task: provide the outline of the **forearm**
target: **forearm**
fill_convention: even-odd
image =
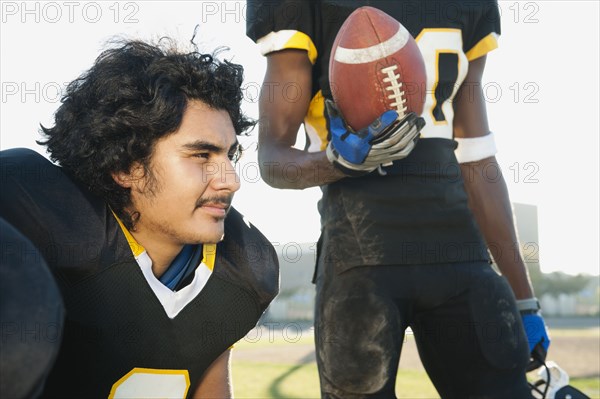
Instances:
[[[258,158],[262,178],[268,184],[277,188],[300,189],[327,184],[344,177],[328,160],[324,151],[312,152],[295,149],[294,144],[311,102],[312,66],[305,51],[286,50],[269,54],[267,61],[267,69],[259,99],[259,137]],[[285,91],[290,87],[295,87],[297,95],[291,100]]]
[[[494,156],[480,161],[461,164],[461,168],[470,208],[477,222],[495,261],[500,271],[507,279],[517,299],[522,299],[532,297],[533,293],[528,273],[522,258],[515,228],[512,210],[506,185]],[[486,172],[491,170],[498,171],[498,175],[492,178],[487,176]]]
[[[259,149],[259,161],[262,179],[272,187],[284,189],[302,189],[327,184],[338,180],[344,177],[343,173],[336,169],[328,160],[324,151],[311,153],[293,148],[282,148],[284,149],[272,150],[267,155]]]
[[[231,379],[230,350],[229,348],[215,360],[204,374],[199,384],[194,393],[193,398],[196,399],[207,399],[211,398],[218,399],[229,399],[233,398],[233,391]]]

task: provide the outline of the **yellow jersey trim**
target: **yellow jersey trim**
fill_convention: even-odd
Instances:
[[[485,55],[498,47],[498,36],[496,33],[492,32],[482,39],[466,53],[466,56],[469,61],[472,61]]]
[[[465,54],[468,60],[471,61],[480,57],[484,55],[497,48],[498,48],[498,33],[492,32],[486,36],[482,39],[469,50]],[[462,36],[462,30],[455,28],[426,28],[428,29],[423,29],[415,39],[416,43],[420,40],[421,36],[430,31],[444,32],[448,32],[452,31],[461,32]]]
[[[428,32],[459,32],[461,35],[461,39],[462,37],[462,32],[460,29],[456,28],[424,28],[415,39],[416,43],[420,40],[422,36]]]
[[[318,53],[316,48],[313,42],[310,37],[302,32],[298,31],[285,43],[285,48],[297,48],[307,50],[310,62],[314,65],[316,61]]]
[[[257,43],[260,47],[260,51],[262,55],[266,55],[272,52],[280,51],[286,49],[295,49],[306,50],[310,61],[314,65],[316,61],[318,54],[317,50],[311,38],[304,33],[296,30],[281,30],[276,32],[271,32],[257,40]]]
[[[131,250],[133,254],[136,258],[145,252],[145,248],[139,244],[128,230],[124,225],[117,215],[111,210],[121,229],[126,238]],[[216,254],[216,244],[204,244],[203,247],[203,257],[202,262],[207,266],[210,271],[213,271],[215,262]]]
[[[145,252],[145,248],[136,241],[135,239],[124,225],[120,219],[112,209],[111,211],[113,215],[117,221],[122,231],[126,238],[130,248],[133,254],[136,258]]]
[[[191,383],[188,370],[165,369],[161,369],[139,368],[134,368],[114,383],[109,394],[108,399],[114,399],[117,389],[124,383],[133,375],[138,374],[169,375],[176,375],[183,376],[185,380],[186,387],[183,393],[183,398],[187,397],[187,394],[190,387]]]
[[[309,144],[306,149],[310,152],[324,151],[328,142],[328,134],[325,113],[325,100],[321,90],[319,90],[311,100],[307,113],[304,119],[306,133],[308,137]]]
[[[203,247],[203,258],[202,263],[203,263],[207,266],[209,270],[213,271],[215,262],[216,254],[216,244],[204,244]]]

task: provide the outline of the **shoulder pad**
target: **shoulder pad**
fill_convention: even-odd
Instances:
[[[218,244],[215,272],[231,281],[248,289],[257,295],[261,306],[263,312],[277,294],[279,289],[279,265],[276,253],[272,245],[259,230],[248,222],[246,218],[232,207],[225,221],[225,233],[224,240]]]

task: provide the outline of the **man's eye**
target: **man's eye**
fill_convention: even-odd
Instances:
[[[198,153],[194,154],[194,157],[199,158],[208,159],[210,155],[209,153],[205,152],[201,153]]]
[[[233,162],[231,163],[237,163],[239,160],[242,154],[242,150],[241,147],[237,147],[236,149],[228,154],[228,158]]]

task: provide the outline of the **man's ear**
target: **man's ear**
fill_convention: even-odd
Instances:
[[[143,184],[143,178],[145,174],[144,169],[142,165],[138,163],[134,163],[128,172],[122,171],[114,172],[111,174],[114,181],[120,186],[124,188],[129,188],[131,189],[137,187],[141,184]]]

